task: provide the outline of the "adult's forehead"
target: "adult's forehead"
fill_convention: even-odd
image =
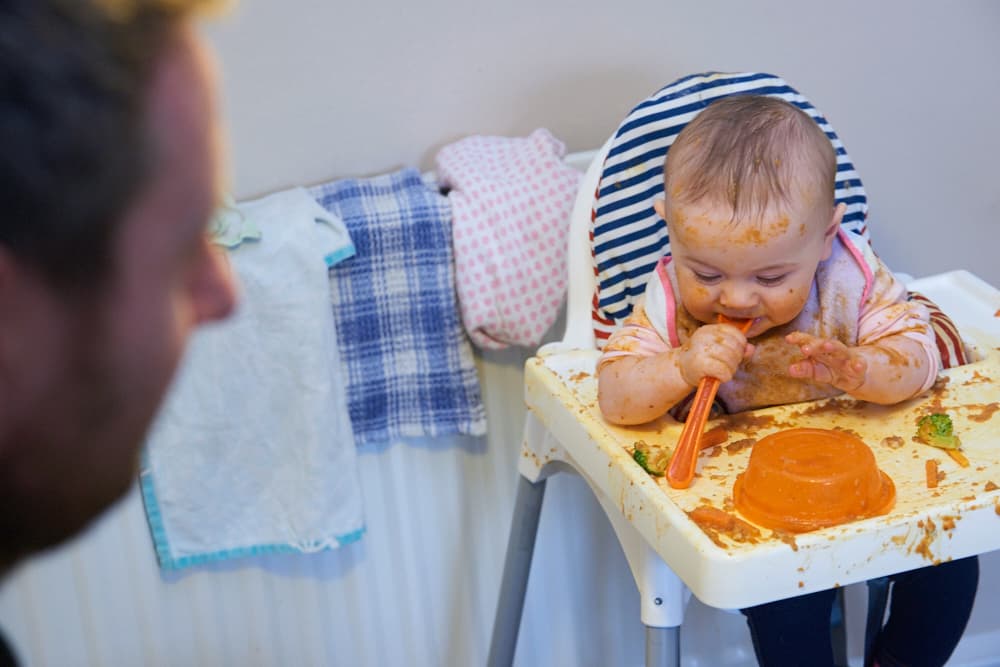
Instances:
[[[160,166],[171,159],[186,153],[194,146],[213,141],[216,127],[215,74],[214,64],[201,38],[190,24],[183,23],[176,26],[157,57],[147,93],[148,126]]]

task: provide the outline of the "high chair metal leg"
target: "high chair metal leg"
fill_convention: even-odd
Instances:
[[[679,665],[680,656],[679,633],[679,628],[659,628],[646,626],[646,654],[645,663],[646,667],[671,667]]]
[[[646,629],[646,650],[645,667],[678,667],[680,663],[680,626],[683,621],[684,612],[690,593],[678,577],[649,546],[644,543],[635,547],[639,553],[629,559],[640,595],[640,618]]]
[[[539,520],[546,483],[545,478],[533,483],[520,475],[505,559],[505,562],[487,665],[491,667],[509,667],[513,663]]]
[[[642,623],[646,626],[646,667],[678,667],[680,663],[680,627],[684,618],[685,609],[691,593],[680,579],[611,502],[599,493],[598,498],[609,519],[622,547],[637,586],[640,597],[640,615]]]

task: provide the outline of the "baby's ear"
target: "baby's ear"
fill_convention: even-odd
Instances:
[[[834,207],[832,216],[827,226],[824,231],[824,247],[822,256],[822,260],[828,259],[831,255],[833,242],[837,235],[841,223],[846,210],[846,204],[842,202]]]
[[[653,204],[654,209],[659,217],[665,221],[666,220],[666,216],[665,199],[661,198],[655,198]]]

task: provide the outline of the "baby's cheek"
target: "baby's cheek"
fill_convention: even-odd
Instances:
[[[704,319],[706,313],[712,313],[713,297],[711,291],[705,286],[693,281],[685,281],[679,286],[682,303],[689,312],[698,319]]]
[[[806,304],[810,293],[810,285],[799,287],[789,287],[786,294],[786,307],[790,310],[794,311],[796,314],[802,310]]]
[[[772,303],[774,319],[783,323],[793,320],[802,310],[808,301],[810,290],[806,288],[785,287],[779,294],[773,295]]]
[[[795,291],[794,292],[794,307],[797,312],[801,311],[805,306],[809,298],[810,290],[808,286]]]

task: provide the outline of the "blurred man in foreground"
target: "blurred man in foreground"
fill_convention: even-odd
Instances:
[[[215,4],[207,0],[5,0],[0,7],[0,416],[0,577],[24,556],[57,544],[75,534],[129,489],[136,472],[138,451],[180,358],[187,337],[198,324],[225,317],[234,307],[234,292],[224,263],[207,241],[206,226],[218,199],[221,158],[211,62],[192,24],[197,14]]]

